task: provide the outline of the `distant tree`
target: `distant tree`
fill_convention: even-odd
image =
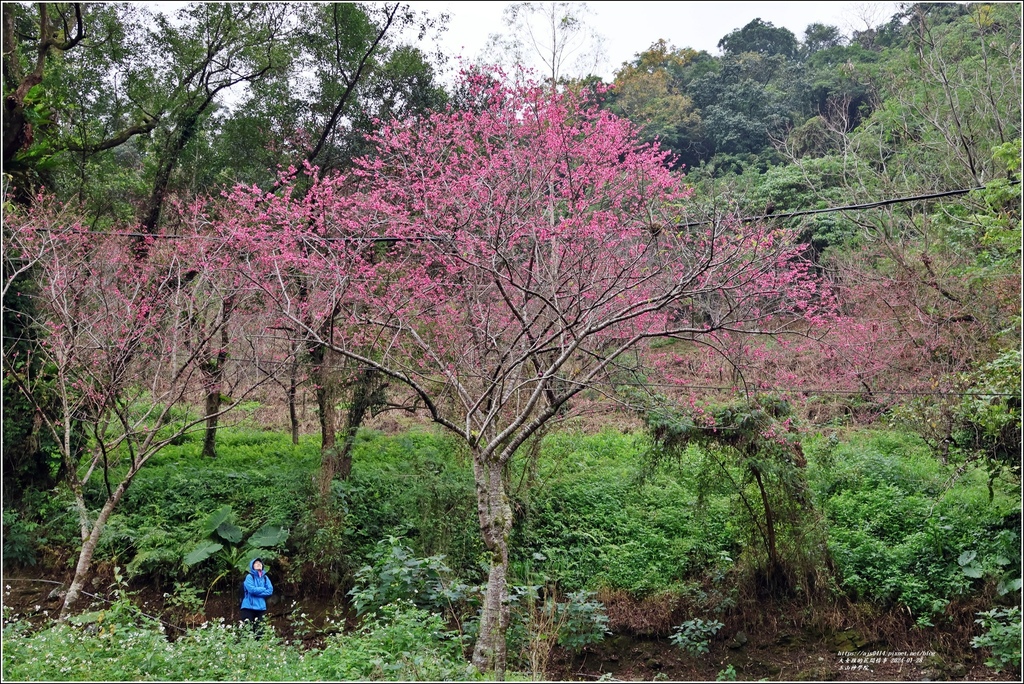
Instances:
[[[723,37],[717,45],[725,54],[734,55],[746,52],[752,52],[767,56],[780,55],[788,59],[793,59],[797,56],[798,44],[796,37],[791,31],[783,27],[776,27],[770,22],[765,22],[759,18],[755,18],[741,29],[737,29]]]
[[[346,168],[352,158],[368,151],[363,142],[364,135],[376,129],[380,122],[421,113],[443,103],[446,95],[435,81],[434,69],[424,52],[398,39],[403,31],[414,30],[422,37],[431,31],[443,29],[444,16],[438,21],[426,19],[399,2],[375,6],[352,3],[316,3],[300,7],[295,42],[299,57],[288,74],[289,82],[299,86],[296,93],[289,95],[290,106],[294,109],[295,123],[308,138],[302,155],[292,159],[292,163],[308,162],[326,170]],[[253,104],[260,94],[254,93]]]
[[[87,23],[91,24],[84,3],[40,3],[35,11],[24,5],[16,3],[4,3],[2,11],[3,35],[3,92],[4,102],[2,167],[14,184],[10,197],[21,203],[29,202],[40,179],[38,175],[45,155],[52,152],[48,145],[54,124],[46,92],[40,87],[49,64],[59,55],[78,48],[86,35]]]
[[[679,157],[678,162],[690,166],[697,165],[705,152],[700,130],[700,117],[693,104],[692,98],[685,94],[682,77],[685,70],[701,54],[689,48],[677,49],[660,39],[629,63],[624,63],[616,73],[613,90],[605,106],[610,110],[640,126],[645,140],[657,140],[664,148],[672,150]]]
[[[855,128],[880,104],[874,73],[880,56],[857,45],[839,46],[818,50],[808,56],[803,64],[805,71],[805,81],[801,89],[800,98],[805,109],[812,117],[820,117],[828,121],[830,126],[838,126],[849,132]]]
[[[167,124],[157,132],[158,147],[155,161],[156,167],[149,194],[139,217],[141,231],[149,233],[156,231],[174,171],[184,150],[201,130],[201,123],[218,104],[218,95],[236,85],[258,81],[287,63],[285,35],[287,28],[286,13],[281,5],[253,3],[200,3],[187,6],[178,12],[176,23],[159,14],[157,37],[167,47],[166,61],[155,65],[151,77],[156,82],[174,83],[173,99],[155,103]]]
[[[932,21],[933,13],[922,8],[907,23],[910,51],[901,53],[890,62],[882,86],[891,104],[892,125],[926,149],[940,151],[937,156],[919,154],[915,161],[925,162],[917,171],[925,178],[944,178],[939,182],[979,186],[994,176],[993,146],[1009,143],[1021,134],[1021,6],[1017,4],[976,6],[972,12],[947,23]]]
[[[805,30],[800,52],[802,57],[806,58],[822,50],[838,47],[844,44],[844,38],[839,28],[834,26],[817,23],[811,23]]]
[[[728,55],[720,59],[717,70],[694,80],[686,89],[700,113],[704,139],[712,154],[755,155],[774,152],[772,138],[782,138],[785,131],[791,124],[794,115],[789,84],[785,83],[790,66],[782,56],[763,56],[752,52],[738,55]]]
[[[543,70],[539,72],[550,84],[557,85],[568,79],[579,79],[595,73],[604,58],[603,38],[586,22],[591,11],[585,2],[521,2],[511,4],[504,9],[503,18],[507,31],[503,34],[492,34],[488,41],[489,56],[509,69],[535,64],[538,59]]]

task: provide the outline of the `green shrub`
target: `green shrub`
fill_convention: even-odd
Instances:
[[[916,437],[900,433],[863,432],[856,440],[823,449],[811,442],[810,485],[829,523],[829,549],[839,569],[843,588],[855,599],[876,601],[888,605],[902,604],[910,609],[921,625],[930,625],[952,600],[980,589],[985,582],[1004,583],[1020,576],[1019,525],[1013,513],[1019,509],[1019,493],[1002,489],[990,503],[987,476],[982,470],[968,471],[955,479],[952,467],[943,466]]]
[[[356,633],[331,636],[322,650],[315,653],[308,660],[306,672],[309,680],[332,681],[361,680],[415,681],[459,681],[479,678],[474,668],[465,661],[461,642],[457,634],[447,631],[441,616],[418,608],[410,602],[402,600],[381,607],[379,614],[365,621]]]
[[[559,625],[558,644],[573,651],[579,651],[585,646],[600,642],[610,632],[608,628],[609,621],[603,604],[595,599],[595,592],[580,591],[568,593],[566,602],[556,604]]]
[[[576,652],[588,645],[600,642],[609,633],[608,626],[609,621],[603,604],[596,600],[593,592],[572,592],[561,601],[556,590],[542,575],[532,574],[531,579],[541,583],[510,586],[510,625],[505,637],[510,666],[524,671],[532,678],[546,677],[547,667],[553,647],[557,644]],[[463,625],[467,636],[475,638],[479,624],[479,614]]]
[[[729,664],[727,667],[717,673],[716,677],[716,681],[736,681],[737,677],[737,673],[733,665]]]
[[[105,529],[97,550],[97,560],[117,559],[125,563],[129,577],[149,577],[161,585],[180,573],[182,557],[195,549],[196,541],[209,533],[201,529],[207,513],[229,505],[241,520],[254,521],[253,525],[284,526],[299,518],[309,499],[302,492],[317,459],[316,449],[307,441],[296,448],[285,435],[238,428],[222,428],[218,433],[220,448],[216,459],[203,458],[199,441],[168,447],[154,458],[138,475]],[[198,581],[211,581],[217,570],[200,566],[195,576]]]
[[[45,544],[45,539],[40,540],[38,532],[39,524],[26,518],[13,509],[4,508],[2,512],[3,537],[2,556],[4,564],[11,563],[17,565],[25,565],[34,566],[36,562],[37,547],[41,542]]]
[[[708,653],[711,638],[725,625],[721,622],[716,620],[705,620],[696,618],[684,622],[676,627],[669,639],[672,644],[681,648],[694,656]]]
[[[545,558],[539,569],[563,591],[569,592],[602,587],[623,589],[641,597],[677,587],[686,577],[707,567],[720,551],[733,548],[735,537],[728,529],[728,504],[723,497],[711,496],[701,501],[693,478],[697,465],[691,460],[648,473],[637,449],[639,437],[604,431],[595,435],[572,433],[550,435],[544,441],[537,469],[537,483],[518,501],[522,514],[514,528],[511,546],[513,566],[525,564],[539,554]]]
[[[343,542],[350,568],[354,569],[370,563],[379,540],[392,536],[402,537],[417,554],[423,557],[443,554],[455,574],[466,577],[481,573],[476,561],[483,548],[479,533],[472,471],[468,463],[460,457],[454,442],[448,437],[425,432],[413,432],[389,438],[372,432],[361,432],[353,449],[353,473],[349,480],[337,484],[337,505],[345,511]]]
[[[186,569],[202,563],[213,557],[216,561],[223,576],[234,570],[248,572],[250,562],[253,558],[272,559],[278,556],[277,548],[284,544],[289,535],[289,531],[280,525],[264,524],[247,537],[244,531],[234,523],[234,513],[230,505],[224,505],[205,518],[200,529],[205,538],[198,542],[181,560]]]
[[[407,601],[423,609],[453,614],[457,612],[456,607],[468,598],[468,586],[452,576],[441,555],[424,558],[416,558],[411,549],[398,537],[389,537],[380,541],[372,565],[365,566],[356,573],[354,586],[349,593],[358,615],[380,611],[385,606],[400,600]]]
[[[1021,650],[1022,630],[1021,611],[1019,607],[997,608],[979,613],[976,622],[986,630],[982,635],[974,637],[971,643],[974,648],[989,648],[991,656],[984,662],[990,667],[994,668],[997,673],[1008,668],[1020,672],[1022,654]]]
[[[81,543],[79,520],[70,495],[66,490],[58,488],[51,490],[28,490],[22,494],[22,505],[23,519],[37,522],[39,526],[35,531],[35,543],[39,552],[47,548],[57,549],[74,547]]]

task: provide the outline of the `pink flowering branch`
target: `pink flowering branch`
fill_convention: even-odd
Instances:
[[[834,313],[833,298],[801,257],[802,249],[780,231],[726,222],[696,229],[678,227],[690,190],[666,165],[666,153],[640,142],[631,123],[598,109],[581,94],[510,85],[467,74],[463,84],[473,105],[390,124],[371,140],[376,149],[348,176],[322,176],[307,168],[312,189],[301,197],[286,182],[272,195],[241,187],[230,194],[217,232],[232,244],[245,278],[273,308],[278,326],[296,330],[343,356],[406,384],[437,423],[460,436],[473,451],[482,535],[494,555],[474,662],[483,667],[503,668],[507,548],[511,520],[501,472],[525,440],[567,409],[578,394],[607,380],[622,356],[640,349],[648,339],[670,336],[718,347],[731,336],[804,334]]]

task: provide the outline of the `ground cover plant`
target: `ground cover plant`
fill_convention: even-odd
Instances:
[[[114,587],[115,609],[98,602],[92,611],[103,620],[59,626],[10,615],[4,633],[4,673],[45,672],[62,679],[82,670],[88,657],[103,656],[105,678],[128,680],[147,672],[164,679],[250,676],[261,667],[292,680],[330,671],[330,678],[424,678],[468,676],[462,649],[475,630],[484,568],[477,560],[483,548],[474,535],[472,484],[466,460],[448,437],[424,430],[390,436],[364,430],[357,441],[357,467],[336,500],[347,512],[340,540],[342,579],[363,618],[349,617],[349,632],[325,620],[306,624],[299,612],[277,605],[278,627],[321,635],[312,652],[279,639],[268,642],[261,661],[244,635],[203,615],[211,594],[235,601],[230,580],[216,587],[216,567],[186,569],[185,557],[197,540],[210,505],[232,505],[240,527],[252,532],[269,521],[297,521],[315,486],[316,443],[292,445],[287,434],[231,427],[223,429],[218,460],[202,459],[199,437],[181,444],[138,483],[137,498],[128,499],[98,552],[100,562],[126,564],[137,588],[158,585],[165,594],[165,627],[142,616],[123,588]],[[654,469],[644,454],[653,444],[642,432],[570,430],[549,435],[538,450],[528,495],[518,500],[515,533],[523,539],[511,562],[513,591],[510,668],[535,673],[550,657],[551,647],[580,648],[602,637],[605,608],[593,598],[618,593],[688,606],[663,635],[700,654],[734,606],[750,541],[736,521],[741,510],[730,487],[701,487],[702,454],[694,448]],[[846,439],[823,435],[807,440],[808,483],[827,521],[838,591],[851,599],[911,612],[920,628],[943,628],[957,603],[985,594],[999,605],[1012,606],[1014,578],[1019,578],[1017,495],[1013,488],[998,486],[991,502],[984,471],[949,480],[955,469],[932,458],[921,441],[902,432],[853,430]],[[979,617],[977,648],[992,650],[991,662],[1012,670],[1003,635],[1013,628],[1014,615],[1000,608]],[[303,598],[302,566],[314,538],[289,535],[273,567],[292,596]],[[177,523],[190,535],[159,534],[153,527],[158,511],[182,511]],[[396,670],[381,669],[395,643],[406,653]],[[325,597],[342,614],[349,599],[340,592]],[[431,522],[445,515],[444,534],[430,533]],[[217,653],[234,653],[229,671],[225,667]],[[427,624],[438,639],[409,629]],[[59,528],[59,512],[41,528]]]
[[[478,677],[463,657],[459,635],[447,631],[441,617],[400,602],[384,606],[381,615],[365,622],[357,631],[328,638],[321,649],[308,650],[278,637],[270,630],[258,640],[251,630],[221,620],[202,624],[169,638],[161,624],[142,615],[130,601],[122,597],[107,609],[37,631],[27,631],[26,624],[10,613],[4,616],[4,677],[11,680],[88,681],[244,681],[263,678],[275,681],[385,680],[402,681],[462,681]]]
[[[986,585],[1003,596],[1016,594],[1021,574],[1019,547],[1021,539],[1019,490],[1000,481],[991,496],[985,471],[975,469],[957,479],[953,468],[939,464],[920,440],[908,434],[881,432],[855,443],[827,446],[811,462],[815,472],[809,479],[829,523],[829,548],[842,574],[842,586],[855,598],[905,606],[922,626],[941,619],[950,602],[976,592]]]

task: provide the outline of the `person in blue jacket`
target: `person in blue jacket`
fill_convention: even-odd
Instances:
[[[244,581],[244,596],[241,603],[240,615],[243,622],[251,622],[257,636],[262,634],[262,619],[266,611],[266,597],[273,595],[273,585],[265,572],[263,563],[260,558],[255,558],[250,563],[250,570]]]

